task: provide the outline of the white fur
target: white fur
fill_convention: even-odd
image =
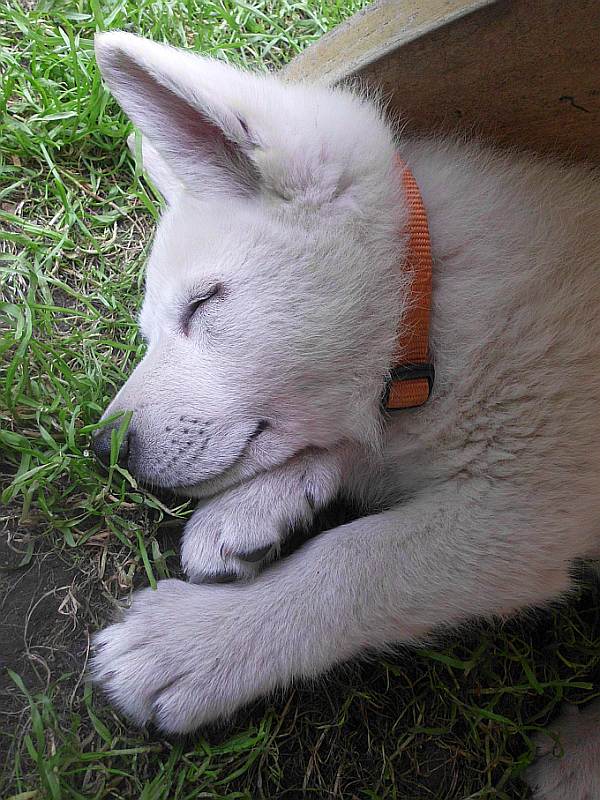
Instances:
[[[402,640],[419,640],[436,627],[544,603],[568,591],[570,562],[598,550],[600,439],[600,184],[590,170],[456,141],[396,139],[374,105],[343,90],[284,84],[118,32],[97,38],[98,62],[115,96],[145,135],[148,170],[168,201],[148,265],[146,296],[140,320],[150,350],[107,411],[134,410],[128,466],[140,479],[205,498],[186,529],[182,559],[195,581],[219,571],[252,575],[242,555],[280,541],[288,522],[306,518],[340,491],[383,510],[328,532],[245,583],[219,586],[166,581],[135,596],[132,610],[100,635],[92,672],[118,705],[140,723],[153,719],[168,731],[187,731],[293,679],[312,676],[365,650]],[[406,213],[393,156],[398,150],[420,185],[429,217],[435,266],[431,342],[438,376],[429,404],[383,419],[378,402],[408,298],[403,227]],[[185,305],[217,284],[219,290],[184,327]]]
[[[595,800],[600,797],[600,703],[596,701],[580,711],[577,707],[567,706],[557,721],[550,726],[549,730],[536,736],[538,759],[525,773],[525,780],[534,789],[533,800]]]

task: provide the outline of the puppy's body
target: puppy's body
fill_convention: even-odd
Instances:
[[[100,634],[93,672],[119,706],[140,723],[153,719],[168,731],[187,731],[297,677],[312,676],[367,649],[424,637],[436,627],[544,603],[568,591],[570,563],[600,550],[600,370],[600,182],[590,171],[459,142],[396,140],[373,106],[344,93],[319,88],[284,86],[272,78],[254,77],[119,33],[101,38],[98,59],[116,97],[148,137],[144,160],[169,202],[150,260],[142,326],[150,343],[148,354],[107,412],[134,410],[127,465],[140,477],[203,498],[185,533],[182,556],[186,570],[196,583],[224,572],[256,577],[252,581],[214,586],[163,580],[157,590],[138,593],[123,620]],[[410,291],[403,234],[407,211],[394,161],[398,151],[418,182],[427,209],[434,261],[431,345],[437,371],[434,392],[426,406],[382,418],[379,400]],[[378,511],[322,535],[256,576],[255,554],[277,546],[290,523],[305,520],[341,491]]]

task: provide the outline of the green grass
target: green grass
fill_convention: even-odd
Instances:
[[[101,411],[143,353],[134,318],[140,299],[143,263],[159,204],[124,147],[129,125],[101,85],[91,42],[96,29],[124,28],[240,63],[276,67],[363,4],[363,0],[311,2],[208,0],[44,0],[36,4],[5,0],[0,9],[0,310],[2,322],[0,348],[1,541],[7,553],[5,627],[12,624],[14,647],[26,646],[15,660],[0,703],[0,725],[8,758],[0,795],[27,798],[141,798],[148,800],[196,798],[429,798],[513,798],[525,796],[518,776],[531,757],[530,735],[549,719],[565,698],[579,703],[597,693],[600,662],[599,589],[589,576],[572,604],[525,621],[478,627],[433,649],[399,653],[395,658],[342,669],[315,687],[301,687],[242,712],[231,725],[176,742],[129,727],[84,682],[88,632],[108,618],[112,602],[135,584],[151,583],[177,570],[177,526],[191,511],[186,503],[169,509],[115,466],[108,478],[99,475],[87,449]],[[12,599],[25,596],[21,619]]]

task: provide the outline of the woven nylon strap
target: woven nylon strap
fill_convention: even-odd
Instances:
[[[427,216],[419,189],[413,175],[404,162],[397,158],[408,208],[407,235],[407,269],[413,276],[410,304],[401,323],[384,405],[387,410],[391,411],[420,406],[428,400],[433,382],[433,368],[430,362],[429,345],[429,325],[431,302],[432,260]]]

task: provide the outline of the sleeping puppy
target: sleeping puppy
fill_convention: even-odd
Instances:
[[[92,673],[118,707],[140,725],[151,720],[168,732],[185,732],[228,714],[254,698],[369,650],[402,641],[418,642],[439,627],[543,604],[569,592],[571,561],[599,553],[600,538],[600,183],[590,170],[454,141],[397,138],[376,104],[349,92],[311,85],[293,85],[118,32],[97,37],[97,61],[112,93],[144,135],[144,166],[167,202],[149,259],[140,325],[149,351],[104,414],[134,412],[119,458],[138,480],[200,499],[183,537],[182,562],[191,582],[167,580],[137,594],[122,620],[98,634]],[[404,174],[414,176],[428,219],[434,269],[428,347],[437,377],[426,402],[390,414],[381,401],[400,345],[410,339],[414,273],[409,232],[412,202],[403,185]],[[286,559],[275,559],[291,524],[311,522],[313,515],[341,493],[367,509],[363,517],[314,538]],[[101,458],[110,453],[110,424],[93,443]],[[548,797],[584,797],[561,787]],[[214,584],[224,575],[245,580]]]

